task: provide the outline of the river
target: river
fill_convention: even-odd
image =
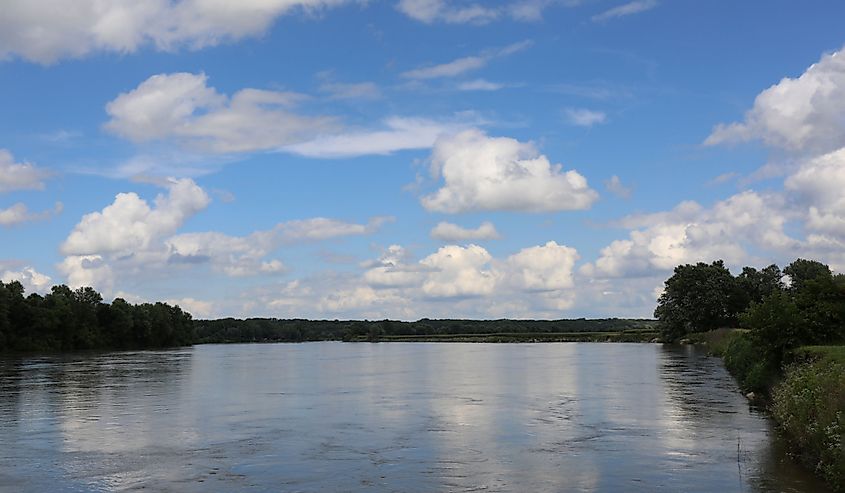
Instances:
[[[0,358],[0,492],[127,491],[221,492],[244,491],[321,492],[362,491],[389,492],[552,492],[585,491],[818,492],[827,490],[786,458],[765,415],[749,405],[719,361],[694,348],[644,344],[578,343],[512,344],[390,343],[310,343],[302,344],[207,345],[175,350]]]

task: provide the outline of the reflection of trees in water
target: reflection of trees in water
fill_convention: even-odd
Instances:
[[[120,406],[133,401],[143,404],[145,397],[160,402],[180,392],[183,376],[188,373],[191,365],[192,349],[167,351],[126,352],[93,354],[83,353],[56,356],[5,358],[0,362],[0,386],[3,390],[0,410],[3,426],[24,431],[58,422],[64,430],[79,428],[81,423],[112,419],[121,412]]]
[[[82,353],[69,355],[11,359],[4,359],[0,367],[0,381],[4,388],[10,388],[17,397],[30,399],[42,393],[53,403],[63,406],[71,404],[94,409],[105,400],[123,399],[130,395],[166,395],[175,391],[181,377],[190,368],[192,349],[168,351],[154,351],[89,354]]]
[[[776,437],[771,424],[763,410],[752,406],[742,395],[736,383],[724,367],[720,359],[708,356],[704,350],[690,346],[678,346],[664,345],[660,359],[660,376],[665,385],[665,393],[673,420],[688,443],[693,443],[720,438],[723,442],[732,441],[735,445],[731,447],[736,452],[738,487],[760,492],[785,491],[789,492],[828,491],[825,487],[792,460]],[[713,437],[713,430],[721,430],[721,437]]]
[[[739,393],[739,389],[718,358],[707,356],[703,350],[690,346],[676,346],[664,345],[660,357],[660,376],[666,387],[666,394],[680,418],[692,427],[729,426],[736,421],[737,413],[745,410],[747,403]]]

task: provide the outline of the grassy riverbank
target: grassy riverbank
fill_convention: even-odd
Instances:
[[[706,343],[712,353],[722,357],[728,370],[733,374],[743,389],[764,396],[779,430],[785,436],[795,456],[831,485],[834,491],[845,491],[845,442],[842,437],[845,433],[845,346],[804,346],[793,350],[782,368],[773,368],[761,359],[749,336],[749,331],[722,329],[699,335],[698,342]]]

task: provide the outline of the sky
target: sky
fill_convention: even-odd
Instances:
[[[59,0],[5,0],[0,16],[0,280],[20,280],[29,292],[46,293],[52,285],[93,286],[107,299],[175,302],[199,319],[223,316],[334,319],[650,317],[665,280],[676,265],[721,259],[736,273],[744,266],[785,265],[798,257],[817,259],[842,272],[845,263],[845,3],[828,1],[558,0],[248,0],[74,1],[72,10]]]

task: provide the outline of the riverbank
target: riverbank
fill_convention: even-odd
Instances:
[[[558,342],[658,342],[659,332],[651,330],[626,330],[613,332],[586,332],[542,333],[535,332],[521,333],[495,333],[461,334],[400,335],[385,335],[372,339],[367,336],[360,336],[348,339],[348,342],[439,342],[482,343],[535,343]]]
[[[722,358],[726,367],[750,397],[764,401],[781,434],[785,437],[794,455],[803,463],[831,486],[834,491],[845,491],[845,407],[845,346],[806,346],[793,350],[784,368],[770,368],[761,360],[746,331],[739,329],[721,329],[701,334],[696,341],[707,345],[711,353]]]

